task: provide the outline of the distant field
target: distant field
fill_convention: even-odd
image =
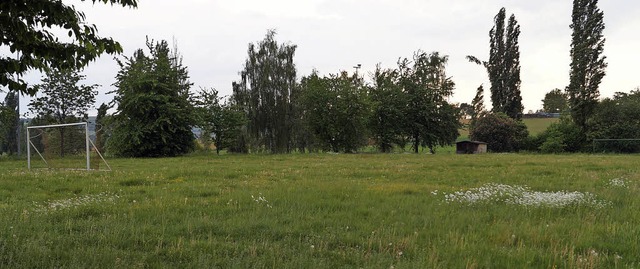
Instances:
[[[557,118],[529,118],[527,119],[523,119],[524,122],[527,126],[530,134],[532,135],[536,135],[542,132],[548,128],[551,124],[559,121],[561,119]]]
[[[552,123],[560,121],[558,118],[528,118],[523,120],[527,127],[530,135],[536,135],[542,132],[548,128]],[[463,140],[467,140],[469,136],[469,129],[462,129],[458,132],[460,132],[460,136],[458,139],[459,141]]]
[[[538,155],[504,154],[467,155],[360,154],[354,155],[314,154],[310,155],[196,156],[168,159],[111,159],[112,172],[24,171],[25,161],[0,160],[0,268],[636,268],[640,267],[640,188],[639,155]]]

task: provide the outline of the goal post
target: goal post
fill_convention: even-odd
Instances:
[[[77,123],[31,126],[27,127],[27,153],[28,169],[31,170],[34,165],[34,159],[43,163],[44,167],[50,169],[55,168],[85,170],[92,170],[92,160],[91,156],[93,151],[97,156],[93,159],[101,159],[106,166],[108,171],[112,170],[93,142],[90,137],[89,126],[87,122],[80,122]],[[100,164],[95,162],[100,160],[94,160],[94,164],[98,168]]]
[[[636,138],[630,139],[593,139],[592,148],[592,153],[640,153],[640,139]]]

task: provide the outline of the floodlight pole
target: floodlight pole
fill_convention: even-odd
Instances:
[[[362,64],[358,64],[352,67],[355,69],[355,75],[357,79],[358,76],[358,71],[362,66]]]

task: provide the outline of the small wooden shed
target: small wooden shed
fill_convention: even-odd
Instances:
[[[478,141],[461,141],[456,143],[456,153],[459,154],[475,154],[486,153],[487,151],[487,143]]]

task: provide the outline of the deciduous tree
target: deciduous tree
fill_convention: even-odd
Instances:
[[[307,111],[306,120],[308,125],[320,147],[328,151],[353,153],[366,144],[368,132],[367,123],[369,118],[370,108],[366,88],[360,83],[358,78],[349,76],[345,71],[339,74],[321,78],[315,73],[303,79],[302,86],[303,86],[304,102]]]
[[[293,111],[291,99],[291,94],[296,86],[297,81],[294,57],[297,46],[290,44],[278,44],[275,38],[276,32],[270,29],[264,39],[256,44],[249,44],[248,57],[241,72],[241,81],[235,86],[233,98],[238,105],[242,106],[247,113],[248,125],[248,132],[258,149],[263,149],[273,153],[283,153],[291,151]]]
[[[4,103],[0,105],[0,153],[4,152],[13,153],[17,152],[18,141],[17,140],[17,133],[20,119],[18,111],[18,99],[19,93],[10,90],[5,97]]]
[[[562,91],[563,90],[558,89],[554,89],[546,94],[543,100],[542,99],[543,105],[543,111],[549,113],[560,113],[565,111],[567,107],[567,94]]]
[[[205,134],[211,136],[215,144],[217,154],[219,155],[221,150],[233,146],[233,143],[240,133],[242,127],[246,122],[244,114],[232,108],[230,102],[224,102],[223,97],[218,95],[218,90],[213,89],[202,89],[198,95],[197,106],[199,126],[201,126]],[[205,137],[205,139],[211,139],[211,137]]]
[[[176,49],[171,50],[167,41],[154,42],[147,40],[147,47],[150,55],[146,55],[142,49],[137,50],[132,57],[128,58],[123,62],[119,61],[121,69],[118,73],[116,79],[115,102],[117,109],[114,119],[114,129],[111,137],[107,143],[108,151],[118,156],[133,157],[152,157],[175,156],[190,152],[195,146],[192,128],[195,124],[194,110],[190,98],[189,90],[191,85],[186,67],[182,65],[182,59]]]
[[[35,94],[36,88],[28,86],[26,82],[14,77],[33,69],[43,71],[50,69],[80,69],[105,52],[110,54],[121,53],[122,49],[119,43],[110,38],[99,37],[97,27],[85,21],[85,14],[74,7],[57,0],[2,0],[0,4],[0,48],[8,47],[10,53],[17,53],[19,57],[0,56],[0,85],[8,86],[10,90],[17,91],[24,93]],[[137,0],[90,0],[94,3],[100,2],[133,7],[137,6]],[[55,30],[64,29],[69,38],[67,42],[61,41],[66,39],[57,35]]]
[[[100,85],[88,85],[80,84],[86,77],[73,70],[48,70],[42,80],[42,83],[35,86],[38,92],[35,99],[33,99],[29,105],[32,111],[41,121],[50,124],[61,124],[77,122],[82,119],[86,120],[87,116],[87,112],[94,104],[97,93],[96,88]],[[65,128],[58,128],[60,139],[60,155],[64,157],[65,141]]]
[[[399,82],[399,75],[397,70],[393,69],[383,69],[378,65],[373,75],[374,83],[370,90],[370,98],[372,103],[373,111],[370,123],[372,135],[380,151],[386,153],[391,152],[394,146],[398,145],[404,148],[405,118],[407,103],[407,98]]]
[[[451,78],[446,76],[445,68],[448,60],[448,56],[441,56],[436,52],[429,54],[419,51],[414,54],[413,62],[406,58],[398,62],[400,84],[406,96],[407,104],[407,110],[404,121],[406,135],[412,139],[414,152],[418,154],[420,146],[427,146],[433,153],[437,145],[451,145],[459,135],[458,130],[461,125],[459,118],[459,110],[446,100],[453,94],[455,85]]]
[[[604,14],[598,7],[598,0],[573,0],[572,24],[569,26],[572,30],[570,76],[570,83],[567,89],[569,100],[569,105],[574,122],[582,129],[584,135],[587,131],[587,122],[590,116],[593,114],[598,102],[599,92],[599,86],[604,76],[607,64],[603,55],[605,39],[603,33],[605,26],[603,19]]]
[[[520,27],[514,15],[510,16],[507,24],[505,28],[506,11],[503,7],[494,18],[494,26],[490,31],[490,50],[488,62],[483,62],[473,56],[466,56],[470,61],[484,66],[487,70],[491,86],[490,88],[493,112],[501,112],[506,114],[513,119],[520,120],[523,114],[523,108],[520,87],[521,82],[520,75],[520,56],[518,40],[520,33]]]

